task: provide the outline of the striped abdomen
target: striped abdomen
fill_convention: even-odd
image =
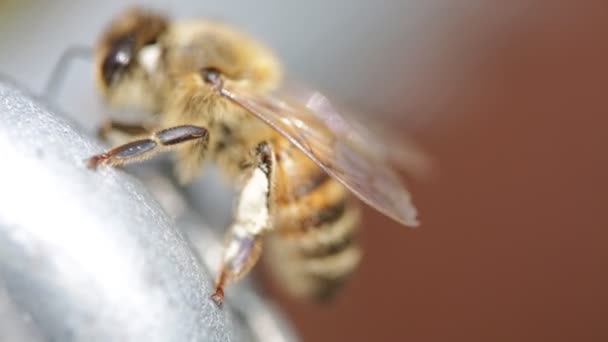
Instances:
[[[277,167],[274,209],[277,217],[274,234],[269,237],[266,243],[266,258],[275,274],[287,290],[296,296],[323,299],[330,297],[357,267],[361,256],[361,252],[354,238],[360,219],[359,207],[346,188],[329,176],[292,145],[282,141],[274,145],[277,158]]]

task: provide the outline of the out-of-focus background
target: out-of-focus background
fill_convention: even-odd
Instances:
[[[284,307],[304,341],[487,341],[604,341],[608,339],[608,181],[608,134],[608,4],[597,1],[562,1],[418,0],[375,2],[361,1],[260,1],[235,3],[208,1],[153,2],[158,7],[179,17],[200,15],[226,19],[248,30],[276,49],[292,73],[370,115],[400,121],[404,134],[412,134],[436,161],[436,171],[430,180],[409,182],[421,215],[422,227],[409,231],[368,209],[362,238],[366,254],[361,269],[336,301],[326,306],[297,302],[282,294],[275,283],[263,278],[270,295]],[[102,27],[126,3],[122,1],[0,1],[0,72],[10,74],[38,92],[63,49],[74,44],[91,44]],[[73,115],[81,118],[97,111],[89,64],[79,61],[71,70],[60,103]]]

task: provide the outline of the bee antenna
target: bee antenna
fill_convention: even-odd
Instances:
[[[41,95],[42,98],[51,101],[57,98],[62,85],[66,78],[68,67],[70,66],[71,62],[77,59],[83,59],[88,60],[92,58],[93,50],[90,46],[77,45],[73,45],[64,50],[64,51],[54,66],[46,84]]]

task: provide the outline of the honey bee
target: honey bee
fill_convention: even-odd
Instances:
[[[204,162],[208,160],[219,165],[240,191],[232,223],[226,237],[222,260],[212,299],[221,305],[227,284],[247,274],[260,258],[263,244],[271,268],[289,292],[297,296],[321,299],[330,297],[349,276],[360,262],[361,252],[354,237],[361,220],[360,208],[355,197],[402,224],[417,226],[416,209],[391,164],[392,155],[399,155],[400,146],[385,146],[386,137],[371,134],[364,126],[337,112],[327,98],[317,92],[286,87],[280,62],[269,49],[248,35],[224,23],[200,19],[170,21],[163,15],[142,8],[131,8],[115,18],[101,37],[95,49],[95,71],[98,85],[104,100],[110,107],[142,109],[151,113],[151,125],[129,125],[114,121],[104,126],[106,132],[116,130],[135,135],[132,140],[88,159],[88,167],[95,168],[101,164],[116,166],[151,157],[158,152],[171,149],[176,153],[176,175],[181,182],[187,183],[200,173]]]

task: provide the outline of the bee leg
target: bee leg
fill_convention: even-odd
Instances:
[[[114,132],[119,132],[131,136],[142,136],[150,133],[151,131],[142,124],[133,124],[117,121],[113,119],[106,119],[98,129],[97,134],[98,138],[104,141],[109,141],[110,135]]]
[[[94,169],[100,164],[107,164],[115,166],[122,165],[131,162],[144,159],[149,157],[165,148],[188,141],[198,140],[205,145],[208,143],[208,132],[206,128],[189,125],[182,125],[161,130],[153,133],[147,138],[132,141],[114,148],[102,153],[89,158],[87,164],[89,168]]]
[[[263,142],[256,147],[254,166],[240,194],[234,221],[229,231],[223,253],[219,276],[216,281],[215,291],[211,298],[220,306],[224,296],[224,288],[226,284],[243,276],[255,265],[261,253],[262,247],[262,235],[272,229],[271,216],[272,194],[272,187],[274,176],[274,153],[269,143]]]

